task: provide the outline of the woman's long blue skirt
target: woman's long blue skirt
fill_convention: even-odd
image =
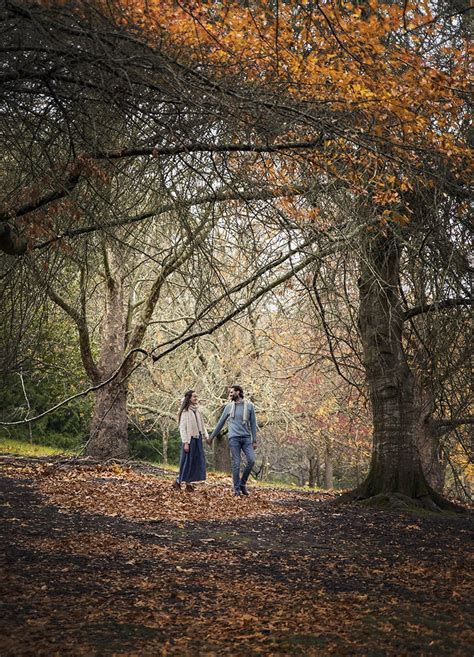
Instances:
[[[202,481],[206,479],[206,467],[202,436],[191,438],[189,451],[185,452],[183,448],[183,444],[181,444],[181,453],[179,473],[177,479],[178,483],[184,482],[189,483],[198,481]]]

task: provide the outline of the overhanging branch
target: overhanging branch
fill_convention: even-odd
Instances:
[[[461,426],[474,425],[474,416],[463,417],[450,419],[442,419],[434,420],[433,423],[436,433],[439,436],[443,435]]]
[[[206,194],[188,201],[178,201],[166,203],[151,211],[143,213],[134,217],[126,217],[113,221],[100,224],[93,224],[79,228],[67,230],[46,241],[37,244],[32,247],[34,249],[43,249],[60,240],[102,230],[106,230],[136,223],[157,217],[167,212],[179,209],[194,207],[208,203],[238,200],[245,202],[263,200],[269,200],[284,197],[288,197],[301,195],[308,191],[306,188],[295,188],[283,187],[273,190],[261,190],[260,192],[252,193],[244,191],[240,192],[217,192]]]
[[[463,306],[468,306],[473,305],[473,300],[472,296],[467,298],[459,298],[447,299],[430,304],[423,304],[414,307],[406,311],[403,319],[406,321],[418,315],[430,312],[438,311]]]

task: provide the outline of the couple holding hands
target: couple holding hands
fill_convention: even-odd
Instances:
[[[173,487],[179,490],[183,481],[186,485],[186,489],[189,493],[194,490],[192,482],[202,481],[206,479],[206,468],[203,444],[203,438],[210,445],[215,436],[219,433],[228,419],[228,436],[232,467],[233,488],[235,496],[248,495],[246,484],[255,460],[254,448],[256,448],[257,426],[254,404],[248,400],[244,400],[244,392],[241,386],[235,385],[229,388],[229,402],[225,407],[216,427],[209,436],[204,424],[202,416],[198,408],[198,398],[194,389],[186,392],[179,412],[178,419],[182,445],[179,473]],[[241,477],[240,475],[241,453],[245,455],[246,463]]]

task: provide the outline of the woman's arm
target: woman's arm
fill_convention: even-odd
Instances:
[[[181,439],[183,443],[189,443],[189,439],[187,435],[187,415],[188,411],[183,411],[181,415],[179,427]]]

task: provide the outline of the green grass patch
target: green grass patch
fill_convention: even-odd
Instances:
[[[177,473],[179,470],[179,466],[177,465],[155,461],[151,461],[148,463],[155,466],[169,471],[173,473]]]
[[[317,492],[320,490],[324,490],[317,487],[311,488],[308,485],[302,486],[292,483],[289,483],[273,481],[263,481],[259,480],[249,479],[248,483],[249,487],[254,485],[258,487],[274,489],[289,490],[309,492]]]
[[[4,453],[22,456],[47,456],[64,454],[67,455],[74,455],[76,452],[72,450],[63,449],[58,447],[53,447],[44,445],[40,445],[28,442],[2,437],[0,440],[0,453]]]

